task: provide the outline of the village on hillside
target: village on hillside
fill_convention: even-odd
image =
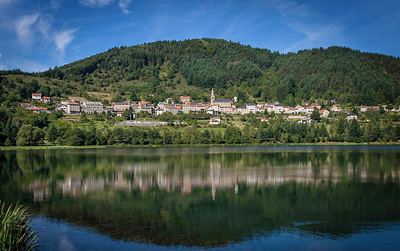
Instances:
[[[323,108],[320,104],[315,102],[310,104],[306,103],[302,105],[299,104],[294,107],[285,106],[277,102],[273,103],[248,103],[242,107],[236,107],[237,100],[237,96],[232,99],[216,99],[213,88],[211,94],[211,102],[196,102],[192,101],[190,96],[180,96],[178,103],[168,97],[164,102],[160,102],[156,105],[146,101],[132,102],[128,101],[120,102],[112,102],[110,106],[106,106],[99,102],[68,100],[63,100],[57,105],[55,109],[69,115],[86,114],[100,114],[109,112],[118,117],[123,117],[124,112],[129,110],[131,115],[131,119],[135,119],[137,114],[144,112],[150,115],[160,115],[164,113],[170,113],[174,115],[181,113],[185,114],[196,113],[205,113],[216,116],[210,119],[210,124],[220,124],[221,120],[218,116],[220,114],[242,115],[251,114],[257,114],[259,119],[263,122],[269,119],[263,115],[270,114],[280,114],[287,115],[286,117],[291,120],[295,120],[299,123],[309,124],[312,122],[311,115],[317,110],[321,118],[331,118],[330,114],[341,113],[346,113],[346,120],[358,119],[356,114],[352,112],[352,109],[342,107],[333,100],[331,102],[332,106]],[[35,113],[49,113],[48,108],[36,106],[39,102],[45,104],[53,102],[50,97],[43,96],[39,93],[32,93],[32,103],[21,105],[25,108]],[[380,106],[357,106],[358,112],[376,111],[385,110],[383,111],[400,112],[400,108],[384,105]]]

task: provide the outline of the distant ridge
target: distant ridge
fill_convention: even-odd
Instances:
[[[162,41],[127,47],[113,48],[105,52],[38,74],[41,77],[66,81],[86,91],[104,91],[125,97],[133,93],[137,96],[146,97],[150,96],[160,100],[170,95],[190,95],[202,99],[214,87],[221,98],[238,96],[239,100],[251,101],[264,100],[279,101],[284,103],[295,104],[302,100],[312,100],[316,99],[333,100],[346,103],[370,105],[388,103],[400,103],[400,58],[372,53],[365,53],[345,47],[334,47],[305,50],[294,53],[283,54],[265,49],[257,48],[223,40],[206,38],[181,41]]]

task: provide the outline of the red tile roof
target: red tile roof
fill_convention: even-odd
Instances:
[[[29,107],[29,110],[47,110],[47,108],[39,107]]]

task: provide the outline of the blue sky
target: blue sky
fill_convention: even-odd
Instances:
[[[400,57],[400,0],[365,0],[361,1],[343,0],[310,0],[306,1],[294,0],[141,0],[0,0],[0,69],[10,69],[19,68],[25,71],[41,71],[75,61],[107,50],[112,47],[127,46],[160,40],[180,40],[203,37],[224,39],[281,52],[295,52],[302,49],[340,45],[363,51],[374,52]]]

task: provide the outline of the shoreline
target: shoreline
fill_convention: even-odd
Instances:
[[[181,144],[159,145],[128,145],[124,144],[114,145],[101,145],[79,146],[50,145],[30,146],[1,146],[0,151],[21,150],[49,150],[72,149],[96,149],[119,148],[184,148],[207,147],[249,147],[272,146],[400,146],[400,142],[392,142],[388,143],[378,142],[364,143],[342,142],[326,142],[322,143],[275,143],[253,144]]]

